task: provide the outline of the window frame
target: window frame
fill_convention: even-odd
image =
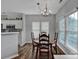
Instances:
[[[72,31],[67,29],[67,21],[64,22],[66,22],[65,26],[66,24],[66,33],[65,31],[66,35],[66,40],[65,38],[66,42],[66,47],[70,49],[71,50],[75,50],[73,51],[77,52],[78,48],[77,49],[76,51],[76,49],[71,47],[72,46],[68,46],[67,38],[68,32],[73,32],[77,33],[77,41],[78,39],[78,25],[77,27],[77,31]],[[77,11],[74,12],[66,16],[65,17],[66,20],[68,20],[68,17],[71,15],[76,13],[77,12],[77,19],[78,17],[78,11]],[[78,24],[78,18],[77,20],[77,26]],[[78,46],[78,41],[77,44]]]
[[[48,28],[47,31],[48,29],[47,33],[49,33],[49,28],[50,30],[49,25],[50,27],[49,21],[33,21],[32,24],[32,32],[37,31],[36,29],[33,29],[33,23],[34,23],[38,22],[39,24],[39,30],[38,28],[39,33],[43,31],[42,29],[42,25],[43,23],[47,23],[48,24]],[[36,39],[39,35],[36,37],[35,37]]]
[[[68,47],[67,42],[68,44],[67,40],[67,36],[68,34],[67,33],[70,32],[76,32],[77,34],[77,41],[78,39],[78,26],[77,25],[77,27],[77,31],[68,31],[67,26],[67,18],[71,15],[77,12],[77,19],[78,17],[78,11],[74,11],[74,12],[68,15],[63,17],[64,23],[64,27],[65,25],[64,30],[60,30],[59,28],[59,33],[62,32],[66,33],[65,34],[64,35],[64,44],[63,45],[71,50],[74,50],[76,53],[78,51],[78,47],[77,50],[71,47]],[[59,21],[62,20],[61,18]],[[62,44],[60,41],[59,42]],[[77,23],[77,24],[78,25],[78,22]],[[78,18],[77,20],[78,21]],[[60,28],[60,25],[59,26]],[[78,45],[77,44],[77,46],[78,46]]]

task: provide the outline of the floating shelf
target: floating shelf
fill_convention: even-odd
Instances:
[[[1,20],[22,20],[22,16],[21,18],[16,18],[18,17],[14,18],[1,18]]]

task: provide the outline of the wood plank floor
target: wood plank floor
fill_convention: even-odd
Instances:
[[[32,54],[32,44],[28,44],[24,45],[24,46],[20,48],[18,54],[19,52],[19,56],[12,58],[13,59],[35,59],[35,51],[33,56]],[[60,55],[64,55],[64,53],[58,46],[57,51],[59,53],[56,54],[54,48],[53,51],[54,55]],[[43,56],[43,59],[45,59],[46,56]],[[50,56],[51,56],[51,55],[50,54]]]

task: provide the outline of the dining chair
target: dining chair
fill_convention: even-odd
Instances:
[[[39,54],[39,59],[40,59],[40,58],[42,55],[42,53],[46,53],[48,57],[48,59],[49,59],[49,34],[48,36],[45,34],[40,35],[39,33],[39,48],[38,46]]]
[[[54,41],[55,41],[52,45],[52,46],[54,49],[57,55],[57,45],[58,33],[55,32],[54,37]]]
[[[34,34],[35,33],[31,32],[31,36],[32,42],[32,53],[34,53],[35,49],[36,47],[37,49],[37,44],[33,41],[36,40],[34,36]]]

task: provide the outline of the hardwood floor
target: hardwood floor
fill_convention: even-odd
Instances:
[[[35,59],[35,51],[33,56],[32,54],[32,44],[28,44],[24,45],[24,46],[20,48],[18,54],[19,52],[19,56],[12,58],[13,59]],[[64,55],[64,53],[58,46],[57,51],[59,53],[56,54],[54,48],[53,51],[54,55],[60,55]],[[47,56],[44,56],[41,58],[46,59],[45,57]],[[50,54],[50,56],[51,56],[51,55]]]

